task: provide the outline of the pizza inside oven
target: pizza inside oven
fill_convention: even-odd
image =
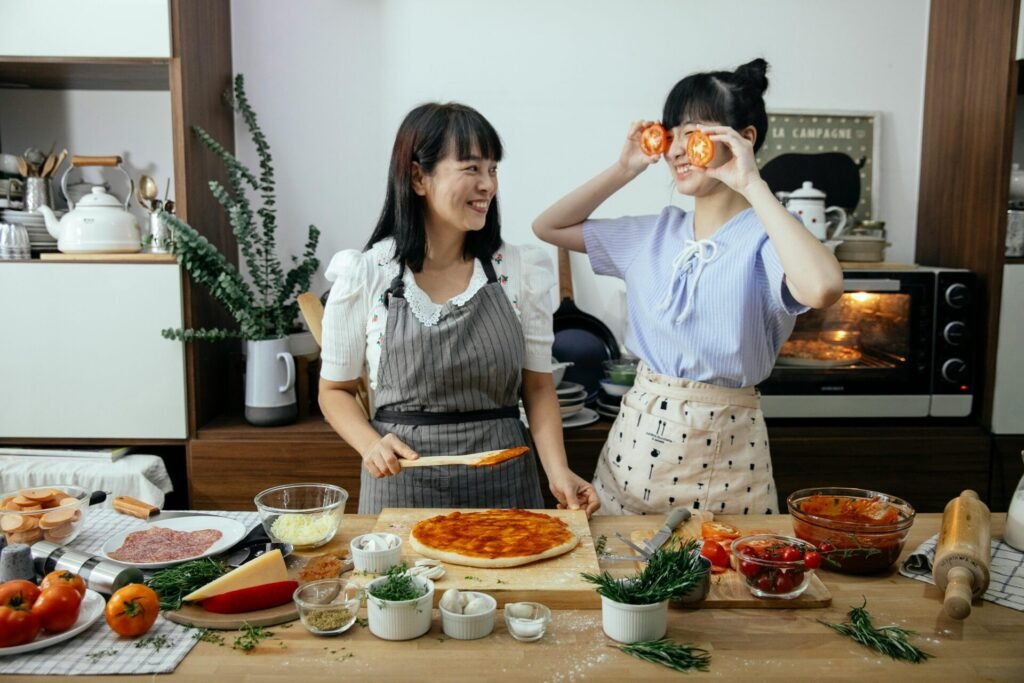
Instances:
[[[780,358],[793,358],[805,360],[811,360],[845,362],[854,362],[861,359],[861,353],[856,349],[816,339],[790,339],[783,344],[779,354]]]
[[[568,553],[579,543],[579,538],[562,519],[547,514],[517,509],[451,513],[432,517],[419,521],[411,530],[410,543],[415,551],[427,557],[459,565],[487,568],[500,568],[518,566]]]

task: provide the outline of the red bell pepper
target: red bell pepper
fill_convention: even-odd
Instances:
[[[211,612],[225,614],[233,614],[266,609],[284,604],[290,601],[294,592],[298,586],[298,581],[280,581],[223,593],[206,599],[201,604],[204,609]]]

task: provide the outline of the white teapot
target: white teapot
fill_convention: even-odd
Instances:
[[[806,228],[820,240],[834,239],[838,237],[845,228],[847,221],[847,214],[842,208],[835,206],[825,208],[825,193],[813,187],[812,181],[804,181],[801,188],[789,193],[781,192],[777,194],[784,205],[789,211],[796,213]]]
[[[62,179],[62,187],[70,209],[60,220],[48,206],[40,206],[37,210],[44,215],[47,230],[58,242],[58,249],[62,252],[93,253],[125,252],[133,253],[141,250],[140,234],[136,219],[128,210],[133,186],[131,178],[120,165],[121,157],[75,157]],[[103,186],[93,187],[90,193],[75,204],[68,196],[66,185],[69,173],[77,166],[112,166],[123,172],[128,183],[127,198],[123,203],[115,196],[106,192]]]

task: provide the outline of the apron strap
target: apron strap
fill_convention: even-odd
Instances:
[[[391,424],[412,425],[435,425],[458,424],[510,418],[518,419],[520,415],[518,406],[511,406],[496,409],[458,412],[398,411],[383,409],[377,410],[374,416],[375,421]]]

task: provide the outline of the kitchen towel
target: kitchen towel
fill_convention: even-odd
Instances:
[[[1000,539],[991,539],[991,552],[990,583],[983,599],[1024,612],[1024,554],[1008,545]],[[935,584],[932,569],[938,538],[937,534],[920,545],[902,564],[899,570],[902,575],[918,580]]]
[[[62,483],[71,483],[91,491],[105,491],[114,496],[130,496],[162,508],[166,494],[174,489],[164,461],[157,455],[137,453],[127,455],[115,461],[94,460],[62,457],[0,455],[0,491],[11,491],[16,489],[49,486],[58,486]]]
[[[171,673],[196,643],[201,631],[188,628],[160,618],[146,635],[133,639],[120,637],[107,626],[104,618],[100,617],[91,627],[71,639],[47,648],[10,656],[0,656],[0,674],[62,675],[134,674]],[[105,541],[113,535],[145,526],[145,522],[107,509],[90,511],[87,528],[69,547],[82,552],[98,555]],[[192,511],[196,514],[213,514],[237,520],[250,529],[259,524],[259,515],[254,512]]]

